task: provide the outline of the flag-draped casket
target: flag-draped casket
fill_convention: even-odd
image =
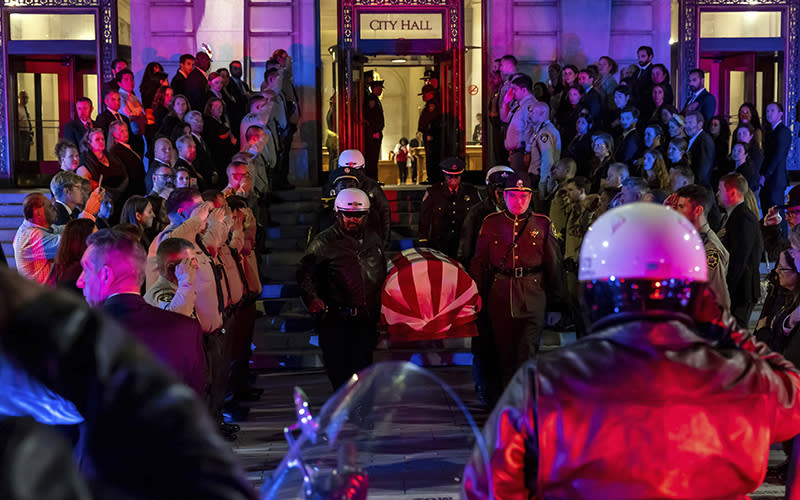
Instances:
[[[424,248],[413,248],[404,251],[392,260],[383,289],[381,301],[381,320],[387,327],[391,341],[414,341],[477,336],[475,322],[481,303],[476,284],[463,267],[454,260],[435,250]]]

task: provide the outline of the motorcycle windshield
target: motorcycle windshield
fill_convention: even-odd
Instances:
[[[315,419],[318,425],[315,439],[298,439],[300,466],[285,475],[276,498],[287,499],[456,499],[461,496],[464,468],[474,452],[483,458],[473,462],[488,464],[485,446],[480,432],[467,409],[450,387],[433,374],[413,364],[404,362],[385,362],[374,365],[363,371],[329,399]],[[303,466],[309,479],[303,484]]]

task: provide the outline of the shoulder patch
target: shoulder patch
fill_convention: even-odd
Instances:
[[[156,300],[160,303],[165,304],[170,304],[175,295],[175,293],[171,291],[160,292],[156,297]]]
[[[706,250],[708,270],[715,270],[719,265],[721,260],[719,251],[715,248],[710,248]]]

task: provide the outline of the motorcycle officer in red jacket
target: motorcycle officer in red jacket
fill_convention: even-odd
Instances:
[[[734,331],[732,318],[723,314],[706,286],[707,268],[704,246],[694,226],[679,213],[654,204],[634,203],[606,212],[590,228],[581,247],[579,271],[583,309],[591,334],[566,347],[540,355],[527,363],[515,375],[483,430],[490,464],[485,464],[476,450],[464,476],[465,497],[472,499],[580,498],[639,499],[745,498],[763,482],[767,468],[770,444],[790,439],[800,433],[800,373],[786,360],[757,342],[746,332]],[[790,470],[789,496],[793,493]]]

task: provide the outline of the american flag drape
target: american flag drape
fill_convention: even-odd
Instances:
[[[475,322],[481,303],[476,284],[464,268],[454,260],[435,250],[424,248],[413,248],[404,251],[393,259],[383,288],[381,304],[381,320],[387,327],[391,341],[412,341],[477,336]]]

